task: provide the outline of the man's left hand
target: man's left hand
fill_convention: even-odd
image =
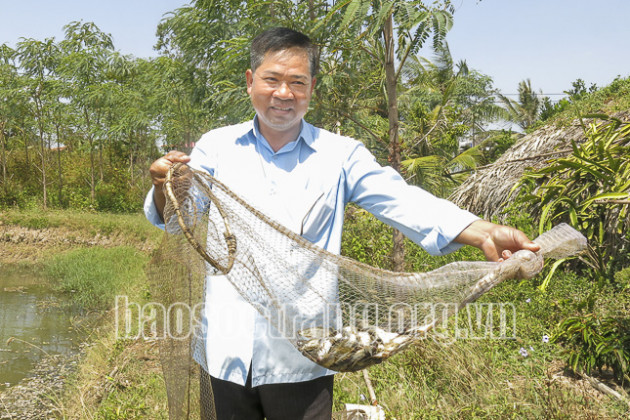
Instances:
[[[474,246],[482,250],[485,256],[488,261],[502,261],[510,257],[514,252],[525,249],[536,252],[540,249],[539,245],[533,242],[520,230],[507,226],[495,224],[484,220],[477,220],[470,225],[459,234],[455,240],[455,242]]]

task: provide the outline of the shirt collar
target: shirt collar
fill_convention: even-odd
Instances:
[[[298,141],[303,140],[305,144],[315,151],[316,151],[315,137],[313,131],[314,131],[314,127],[303,119],[301,121],[301,130],[295,142],[300,142]],[[259,120],[257,114],[252,121],[252,132],[256,141],[259,141],[264,138],[259,129]],[[264,143],[266,147],[270,147],[266,141]]]

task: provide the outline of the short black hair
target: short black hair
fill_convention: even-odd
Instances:
[[[256,36],[252,42],[250,52],[251,72],[255,72],[257,68],[263,61],[266,53],[284,50],[296,47],[304,49],[307,53],[309,58],[311,76],[314,77],[317,73],[319,69],[319,55],[318,48],[313,44],[308,36],[300,32],[284,27],[274,27],[263,32]]]

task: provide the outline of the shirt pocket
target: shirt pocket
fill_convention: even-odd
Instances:
[[[317,243],[325,232],[329,230],[330,225],[334,219],[335,205],[335,195],[333,190],[319,190],[314,199],[309,200],[309,204],[301,221],[300,235],[311,242]]]

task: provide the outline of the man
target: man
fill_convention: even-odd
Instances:
[[[251,47],[251,69],[246,72],[247,90],[257,115],[253,121],[218,129],[205,134],[189,156],[176,150],[153,162],[150,170],[154,186],[145,203],[146,216],[156,225],[161,225],[165,199],[162,189],[166,172],[176,162],[188,163],[191,167],[210,172],[257,209],[319,246],[335,253],[340,253],[344,207],[353,201],[397,229],[435,255],[448,253],[465,244],[481,248],[488,260],[498,261],[521,249],[538,250],[538,246],[516,229],[486,222],[446,201],[435,197],[419,188],[407,185],[397,172],[388,167],[381,167],[370,153],[360,142],[316,128],[304,121],[316,80],[319,54],[306,35],[284,28],[273,28],[255,37]],[[231,285],[217,276],[207,278],[205,317],[208,325],[207,340],[214,344],[206,348],[207,366],[203,366],[210,376],[218,419],[267,419],[331,418],[333,372],[314,364],[299,353],[289,342],[270,333],[272,327],[241,298]],[[220,332],[219,324],[229,319],[238,320]]]

